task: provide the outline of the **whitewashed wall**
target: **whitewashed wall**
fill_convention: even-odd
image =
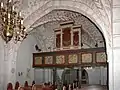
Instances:
[[[16,64],[17,65],[16,68],[17,72],[16,70],[16,77],[17,81],[19,81],[22,85],[25,81],[26,79],[31,85],[31,83],[34,79],[34,69],[32,67],[33,56],[32,53],[36,52],[35,48],[33,47],[37,44],[36,41],[32,36],[28,36],[22,43],[19,48],[18,51],[17,59]],[[20,72],[24,73],[22,75],[18,75],[19,71]],[[29,72],[26,70],[31,70]]]
[[[107,77],[107,68],[103,67],[94,67],[96,68],[92,68],[84,69],[87,71],[88,75],[88,84],[93,85],[93,84],[97,84],[106,85]],[[47,69],[35,69],[35,73],[34,71],[35,75],[35,80],[38,84],[46,82],[46,83],[50,81],[52,82],[52,76],[53,78],[52,74],[53,76],[52,72],[53,73],[51,68],[51,70]],[[64,70],[65,69],[57,69],[57,76],[59,76],[60,79],[63,79],[61,78]],[[75,72],[71,72],[73,78],[75,78],[74,81],[76,78],[76,73]],[[81,74],[81,71],[78,73]],[[55,78],[59,79],[57,77]]]
[[[106,85],[107,77],[107,68],[101,67],[95,67],[97,68],[87,69],[86,70],[88,74],[89,82],[89,84],[97,84]]]
[[[112,68],[113,70],[113,74],[109,74],[110,76],[110,77],[114,77],[113,82],[112,79],[110,78],[110,81],[112,81],[110,84],[110,85],[113,84],[114,84],[114,85],[113,89],[116,90],[120,90],[120,68],[119,70],[120,64],[120,0],[111,0],[113,1],[112,5],[113,3],[113,10],[112,8],[113,14],[113,19],[112,17],[113,23],[113,28],[112,26],[113,30],[113,49],[112,47],[113,51],[113,58],[111,58],[111,62],[113,65],[110,64],[109,66],[111,66],[110,71],[110,73]]]
[[[46,81],[46,83],[54,81],[53,80],[53,70],[51,69],[43,69],[37,68],[36,70],[35,68],[34,76],[36,84],[37,84],[45,83]]]
[[[0,38],[0,90],[4,89],[3,88],[5,75],[6,75],[4,71],[4,43],[1,37]]]

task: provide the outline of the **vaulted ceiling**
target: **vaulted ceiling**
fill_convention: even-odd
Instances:
[[[54,10],[52,11],[46,15],[36,21],[33,25],[33,30],[30,32],[28,33],[30,34],[34,36],[35,36],[35,38],[39,41],[37,42],[41,42],[41,40],[42,40],[47,43],[49,40],[50,42],[50,38],[54,38],[54,29],[59,28],[60,23],[68,21],[73,21],[75,22],[74,25],[82,25],[82,42],[88,46],[88,47],[95,48],[96,43],[97,43],[99,47],[104,47],[104,40],[102,34],[101,35],[100,31],[93,22],[88,19],[88,18],[81,14],[76,12],[65,10]],[[50,46],[55,46],[53,45],[52,45]],[[54,43],[53,41],[52,43]],[[45,39],[42,39],[43,38]]]
[[[95,17],[99,17],[100,20],[104,21],[103,23],[107,25],[111,24],[110,23],[110,10],[111,10],[110,6],[111,0],[13,0],[15,7],[15,8],[17,11],[21,11],[22,13],[23,18],[24,16],[25,24],[27,28],[28,28],[40,18],[45,15],[42,13],[46,13],[46,14],[50,11],[46,11],[50,8],[50,10],[55,9],[56,9],[55,7],[58,7],[60,5],[64,7],[67,6],[70,8],[71,4],[74,9],[74,7],[79,8],[85,8],[83,9],[87,11],[84,11],[90,13]],[[97,13],[97,16],[95,16],[95,13]],[[0,0],[3,1],[7,1],[5,0]],[[29,25],[26,24],[27,22]],[[77,10],[72,10],[75,11]],[[51,7],[52,5],[53,7]],[[88,7],[85,7],[86,6]]]
[[[31,20],[30,21],[30,24],[27,22],[28,24],[28,26],[26,25],[27,29],[28,27],[30,25],[32,31],[28,32],[28,33],[32,35],[36,38],[39,43],[42,42],[41,39],[42,38],[44,38],[44,40],[48,40],[49,38],[53,38],[54,36],[54,31],[52,31],[56,28],[58,28],[60,23],[66,21],[75,21],[75,24],[78,25],[82,25],[83,29],[83,34],[82,36],[84,41],[82,41],[88,45],[88,46],[93,47],[97,42],[100,46],[104,46],[104,40],[100,32],[99,32],[100,30],[87,18],[83,15],[79,13],[67,10],[63,10],[57,9],[57,10],[55,9],[49,12],[50,13],[46,12],[46,15],[41,16],[42,13],[38,14],[41,9],[42,11],[42,8],[46,8],[47,6],[45,5],[53,5],[53,6],[57,3],[62,3],[59,1],[65,1],[63,0],[58,1],[60,2],[55,2],[55,0],[13,0],[15,6],[15,10],[17,11],[21,11],[24,18],[25,22]],[[110,9],[110,5],[111,1],[109,0],[104,0],[106,1],[100,0],[75,0],[76,3],[77,1],[80,5],[82,3],[88,6],[89,4],[89,7],[98,13],[102,17],[99,17],[100,19],[104,21],[104,25],[108,25],[111,23],[106,23],[107,19],[108,21],[110,20],[110,16],[108,16]],[[32,17],[29,16],[41,17],[39,18],[38,18],[32,22]],[[48,38],[48,37],[50,35],[44,33],[46,31],[50,33],[51,33],[51,37]],[[7,0],[0,0],[5,2]],[[83,7],[82,5],[81,7]],[[101,25],[103,25],[102,23]],[[94,16],[94,13],[93,14]]]

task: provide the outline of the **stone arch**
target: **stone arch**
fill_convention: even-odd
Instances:
[[[85,79],[85,82],[83,82],[85,84],[89,84],[89,79],[88,72],[84,69],[80,72],[82,73],[81,76],[82,79]],[[82,85],[82,81],[81,83]]]
[[[53,10],[60,9],[68,10],[80,13],[87,17],[93,22],[95,23],[98,28],[99,28],[103,35],[105,39],[107,48],[110,46],[108,44],[111,42],[108,40],[109,34],[108,32],[107,29],[109,30],[109,27],[104,24],[105,21],[98,17],[102,17],[97,13],[96,14],[96,10],[92,9],[91,7],[84,3],[79,2],[71,0],[71,1],[68,0],[68,2],[69,4],[62,3],[63,1],[61,0],[61,3],[57,4],[57,3],[55,3],[51,0],[51,2],[49,2],[44,6],[41,8],[41,7],[34,12],[30,15],[24,20],[24,23],[28,32],[32,30],[33,28],[31,27],[35,27],[32,25],[40,18],[41,18]],[[43,22],[39,23],[41,24],[45,23]],[[56,2],[59,1],[57,0],[56,0]],[[73,4],[74,2],[74,6]],[[66,1],[67,3],[67,0]],[[16,65],[17,67],[17,64]]]
[[[108,26],[105,25],[105,23],[106,21],[101,19],[102,18],[104,18],[98,13],[96,13],[97,9],[98,11],[99,12],[99,11],[96,6],[96,8],[92,8],[92,5],[90,6],[83,1],[79,2],[81,1],[65,1],[65,4],[64,1],[50,1],[46,4],[42,6],[44,7],[41,7],[34,12],[30,15],[24,20],[25,25],[27,28],[27,30],[28,32],[33,29],[32,26],[38,19],[43,17],[43,16],[47,14],[53,10],[58,9],[63,9],[77,12],[82,14],[89,18],[92,22],[94,22],[101,31],[104,37],[105,37],[105,41],[107,42],[106,45],[108,47],[110,47],[110,40],[108,40],[110,36],[110,32],[107,32],[110,30]],[[43,22],[40,23],[43,24]],[[107,21],[108,22],[109,24],[109,21]]]

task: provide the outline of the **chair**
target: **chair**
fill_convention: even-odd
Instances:
[[[15,89],[18,89],[19,85],[19,84],[18,80],[15,84]]]
[[[7,88],[7,90],[13,90],[13,86],[12,83],[8,83]]]
[[[26,81],[25,80],[24,87],[28,87],[28,82]]]

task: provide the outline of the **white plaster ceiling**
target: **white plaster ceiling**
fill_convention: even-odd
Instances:
[[[72,0],[68,1],[70,0],[13,0],[15,7],[15,8],[17,11],[21,11],[22,13],[23,18],[24,16],[25,23],[28,29],[38,18],[41,18],[41,15],[38,14],[42,13],[40,11],[48,13],[44,10],[42,9],[45,8],[45,9],[49,8],[49,4],[51,6],[58,5],[62,3],[64,3],[64,5],[66,5],[70,4],[74,5],[75,2],[79,3],[80,7],[77,6],[77,8],[78,8],[82,7],[83,5],[81,6],[81,4],[83,4],[89,7],[89,8],[93,10],[101,16],[102,17],[98,17],[103,20],[106,25],[109,25],[110,23],[110,19],[111,21],[110,16],[111,16],[110,13],[110,5],[111,1],[109,0]],[[31,22],[31,19],[35,19],[36,17],[36,20],[32,20]],[[28,25],[28,27],[26,23],[30,24]],[[1,1],[5,1],[7,0],[3,0]],[[71,1],[72,1],[73,2],[69,2]],[[89,13],[89,11],[87,12]],[[29,21],[30,19],[30,23]],[[92,12],[91,10],[90,11]],[[109,22],[106,22],[107,21]]]

